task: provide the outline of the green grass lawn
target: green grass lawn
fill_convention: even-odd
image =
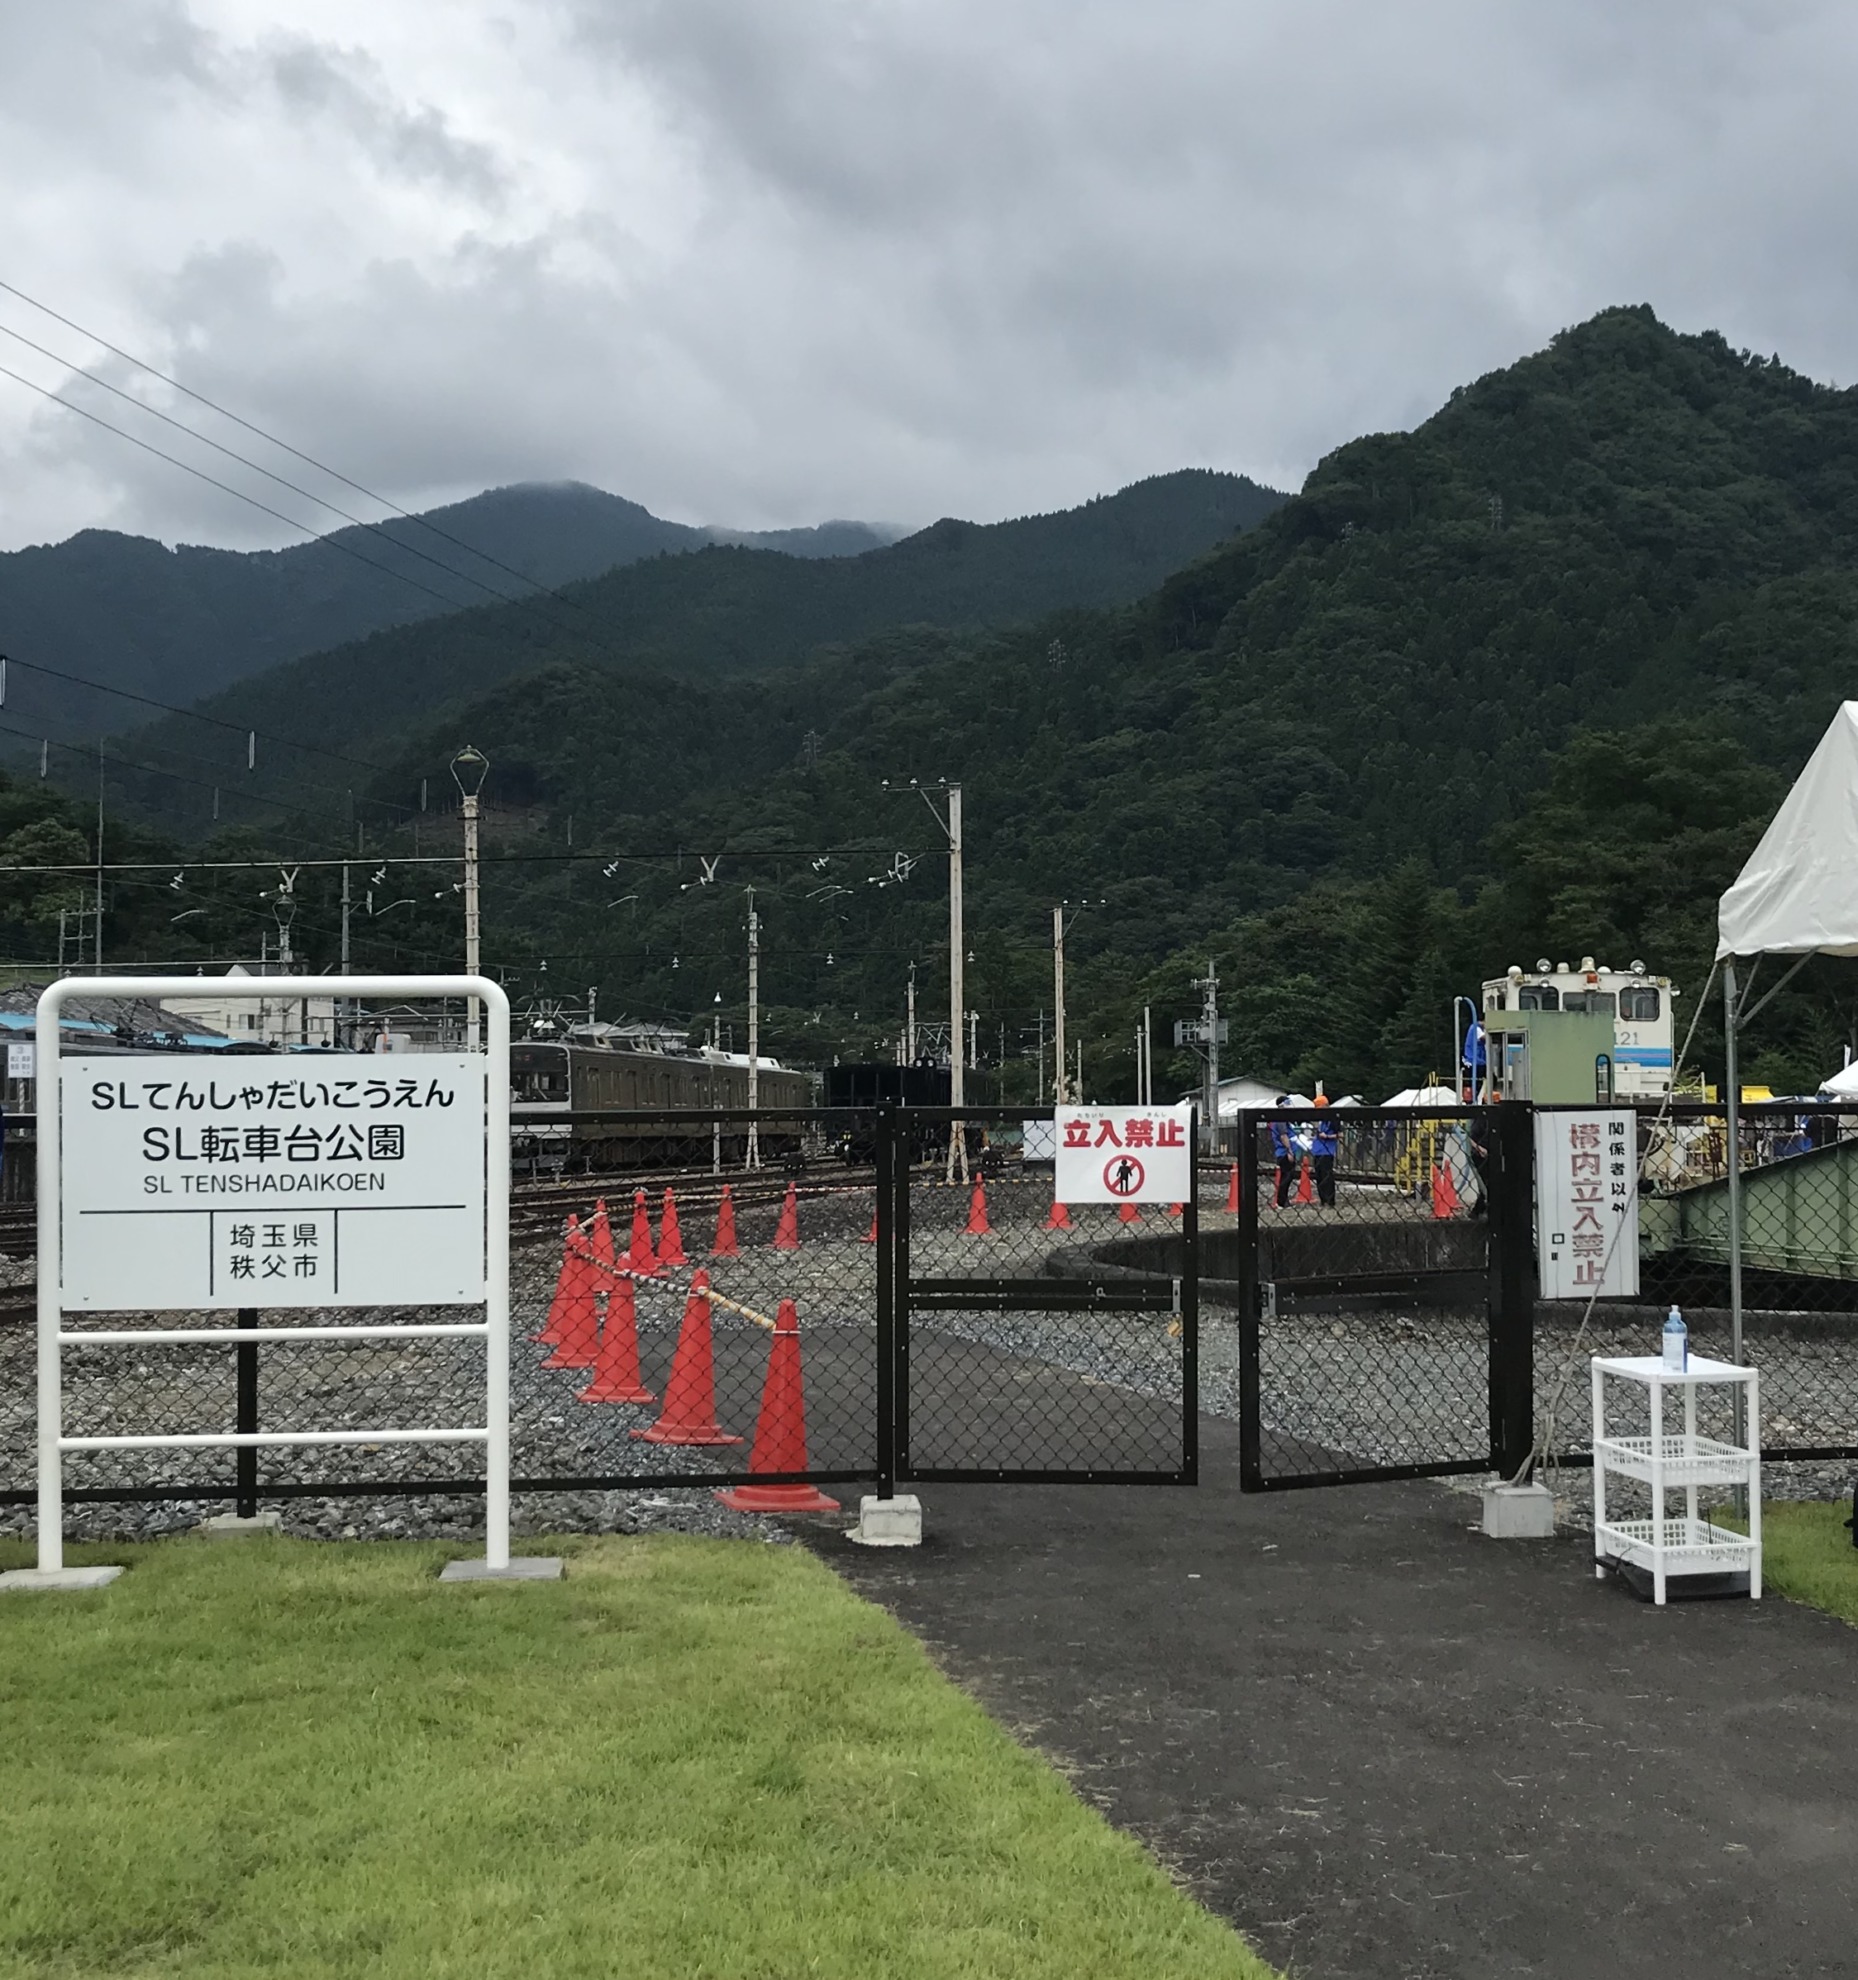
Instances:
[[[1763,1589],[1827,1611],[1858,1626],[1858,1549],[1852,1546],[1852,1533],[1844,1523],[1851,1515],[1851,1500],[1835,1503],[1763,1502]],[[1731,1517],[1724,1524],[1740,1524]]]
[[[419,1544],[195,1541],[72,1550],[74,1562],[127,1561],[130,1573],[95,1593],[0,1595],[0,1975],[493,1975],[762,1980],[1050,1976],[1052,1980],[1263,1980],[1270,1970],[936,1671],[914,1640],[800,1549],[664,1538],[551,1542],[570,1562],[562,1584],[439,1586],[433,1576],[453,1549]],[[0,1541],[0,1568],[31,1564],[26,1548]]]

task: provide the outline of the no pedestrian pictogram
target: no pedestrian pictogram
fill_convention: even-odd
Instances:
[[[1141,1190],[1146,1174],[1143,1163],[1135,1157],[1124,1154],[1106,1164],[1103,1173],[1105,1187],[1117,1198],[1135,1198]]]

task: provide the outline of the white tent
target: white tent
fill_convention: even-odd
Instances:
[[[1413,1088],[1403,1089],[1382,1103],[1385,1107],[1455,1107],[1461,1105],[1460,1097],[1449,1086],[1435,1084]]]
[[[1845,701],[1840,708],[1740,874],[1719,901],[1717,958],[1724,968],[1727,1140],[1732,1154],[1728,1169],[1732,1359],[1742,1360],[1742,1226],[1741,1209],[1739,1030],[1815,954],[1858,956],[1858,702]],[[1751,1006],[1760,957],[1794,956],[1794,964]],[[1750,959],[1747,981],[1738,997],[1736,961]]]
[[[1738,877],[1719,902],[1718,959],[1776,954],[1858,955],[1858,702],[1846,701],[1840,709]]]
[[[1821,1081],[1818,1092],[1844,1100],[1858,1099],[1858,1061],[1854,1061],[1838,1072]]]

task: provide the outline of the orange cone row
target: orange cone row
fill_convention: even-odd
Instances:
[[[645,1197],[638,1192],[627,1266],[619,1269],[603,1202],[599,1203],[585,1235],[575,1215],[565,1221],[563,1259],[547,1318],[535,1338],[552,1349],[543,1367],[592,1371],[576,1399],[588,1403],[648,1404],[657,1399],[643,1381],[640,1363],[634,1275],[651,1276],[662,1265],[686,1262],[670,1192],[655,1254],[651,1253],[649,1224],[640,1243]],[[709,1276],[702,1267],[693,1274],[660,1414],[652,1424],[629,1433],[637,1441],[675,1447],[728,1447],[745,1441],[718,1422]],[[751,1480],[809,1470],[797,1307],[786,1297],[779,1304],[748,1466]],[[805,1483],[748,1484],[714,1495],[735,1510],[757,1513],[835,1512],[840,1503]],[[725,1186],[715,1243],[718,1255],[737,1255],[732,1202]],[[794,1188],[789,1185],[778,1236],[798,1245]],[[634,1262],[643,1256],[655,1256],[650,1268]]]

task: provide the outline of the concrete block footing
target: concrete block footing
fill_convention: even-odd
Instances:
[[[1545,1484],[1533,1482],[1525,1485],[1507,1484],[1486,1485],[1482,1491],[1484,1535],[1498,1539],[1542,1539],[1554,1537],[1555,1511],[1553,1496]]]
[[[0,1592],[79,1590],[99,1588],[112,1582],[125,1571],[120,1565],[90,1567],[78,1567],[47,1571],[24,1569],[0,1573]]]
[[[245,1538],[281,1534],[282,1514],[273,1510],[247,1517],[232,1513],[215,1516],[200,1522],[196,1530],[205,1537],[212,1539]]]
[[[446,1563],[439,1576],[440,1581],[450,1583],[492,1581],[548,1581],[562,1579],[564,1563],[560,1557],[524,1557],[512,1557],[505,1567],[492,1568],[485,1559],[460,1559]]]
[[[920,1500],[913,1495],[900,1495],[889,1500],[867,1495],[861,1498],[858,1525],[848,1530],[847,1537],[858,1544],[876,1547],[918,1547],[922,1540],[922,1512]]]

